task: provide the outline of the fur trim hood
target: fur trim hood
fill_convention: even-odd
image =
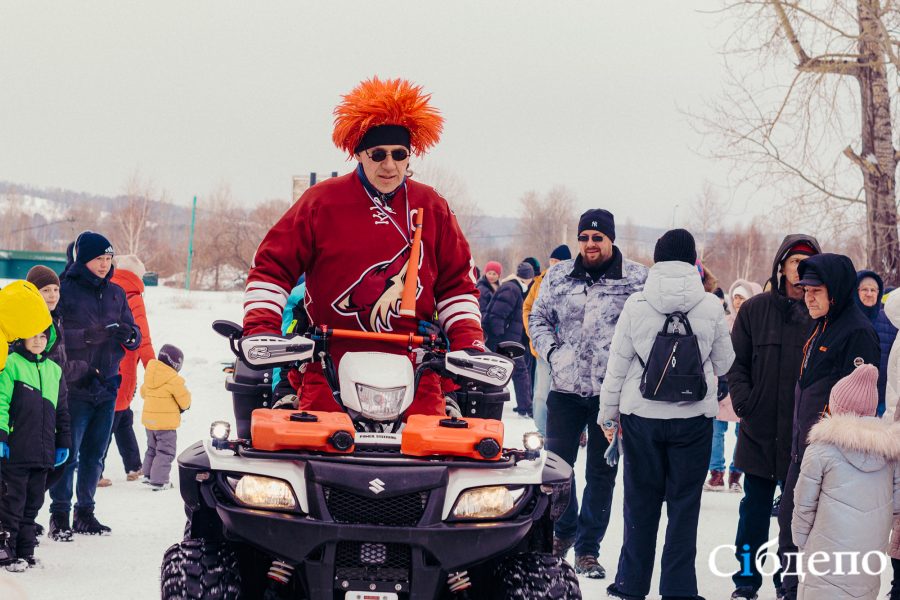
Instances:
[[[809,440],[810,444],[817,443],[829,444],[838,448],[851,464],[863,471],[877,470],[887,461],[900,460],[900,423],[891,423],[875,417],[861,417],[849,414],[827,415],[810,429]]]

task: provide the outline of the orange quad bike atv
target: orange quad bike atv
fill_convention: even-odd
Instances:
[[[304,335],[243,337],[240,325],[218,320],[213,328],[227,338],[238,361],[225,386],[233,393],[237,437],[227,422],[212,423],[210,438],[188,448],[178,457],[180,485],[187,516],[185,539],[166,550],[162,565],[162,598],[356,600],[509,599],[536,600],[581,598],[577,577],[569,563],[552,555],[553,524],[568,504],[572,471],[564,461],[544,449],[539,433],[525,433],[521,449],[510,448],[497,408],[513,370],[513,359],[525,350],[518,344],[503,345],[498,354],[446,350],[437,338],[316,328]],[[273,408],[270,369],[319,362],[343,413]],[[459,384],[457,399],[462,417],[406,415],[422,373],[430,370]],[[396,342],[417,353],[416,367],[405,354],[354,352],[343,355],[338,372],[329,355],[329,340],[344,336]]]

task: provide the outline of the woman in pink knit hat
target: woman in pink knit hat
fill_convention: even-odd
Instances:
[[[828,412],[810,431],[808,447],[804,456],[795,490],[792,529],[793,540],[801,552],[799,565],[805,575],[798,585],[797,600],[876,599],[880,586],[880,574],[874,573],[883,563],[865,555],[886,551],[893,518],[900,513],[900,424],[883,421],[875,416],[878,403],[878,368],[872,365],[863,364],[835,384],[830,394]],[[851,568],[853,557],[849,553],[855,553],[856,569]],[[895,599],[899,596],[893,590],[889,598]]]
[[[477,283],[477,288],[479,292],[479,307],[482,315],[484,315],[492,297],[499,287],[499,281],[502,274],[502,266],[500,262],[496,261],[488,261],[485,265],[483,274]]]

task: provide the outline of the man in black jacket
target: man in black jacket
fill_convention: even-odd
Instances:
[[[772,505],[777,485],[786,478],[790,456],[795,384],[799,375],[804,343],[813,324],[803,300],[803,290],[795,286],[799,279],[799,265],[810,256],[820,253],[818,242],[811,236],[796,234],[785,237],[774,259],[768,292],[754,296],[742,305],[731,332],[736,358],[727,377],[734,410],[741,420],[734,465],[745,472],[744,497],[741,502],[735,543],[739,569],[732,577],[736,588],[731,598],[753,599],[763,582],[755,562],[756,551],[768,541]],[[776,576],[776,588],[780,579]]]
[[[69,516],[76,470],[78,474],[73,528],[75,532],[94,535],[110,533],[110,528],[98,522],[94,514],[94,496],[102,468],[102,461],[112,428],[117,390],[120,382],[119,365],[126,350],[137,349],[142,335],[135,324],[123,288],[111,283],[113,247],[105,237],[88,230],[79,235],[73,247],[73,261],[65,270],[62,279],[58,310],[65,323],[64,342],[69,360],[84,361],[88,367],[85,374],[74,380],[71,372],[66,373],[73,444],[72,452],[64,474],[50,490],[52,500],[49,535],[53,539],[62,541],[70,537]]]
[[[524,335],[524,323],[522,319],[522,310],[525,293],[535,274],[532,265],[523,261],[517,268],[516,274],[505,281],[493,295],[483,317],[482,322],[488,348],[495,351],[499,343],[506,341],[522,342]],[[532,416],[532,390],[530,376],[524,357],[520,357],[515,360],[513,380],[516,397],[516,412],[522,416]]]
[[[826,413],[831,390],[836,382],[864,363],[878,366],[880,361],[880,343],[873,326],[854,301],[857,284],[856,270],[848,257],[835,254],[821,254],[804,261],[799,268],[800,280],[797,284],[803,287],[805,302],[816,325],[805,346],[799,379],[796,386],[790,462],[779,512],[779,552],[783,573],[782,590],[785,600],[796,600],[797,580],[795,555],[797,548],[792,539],[791,522],[794,504],[793,496],[811,427]]]

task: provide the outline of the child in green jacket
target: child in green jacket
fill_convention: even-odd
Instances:
[[[66,461],[71,445],[69,414],[66,408],[64,386],[61,382],[62,369],[46,354],[48,331],[14,343],[4,369],[0,374],[0,461],[3,484],[6,490],[0,499],[0,522],[8,534],[7,556],[0,564],[10,571],[20,571],[35,564],[35,519],[44,501],[46,476],[50,469]]]

